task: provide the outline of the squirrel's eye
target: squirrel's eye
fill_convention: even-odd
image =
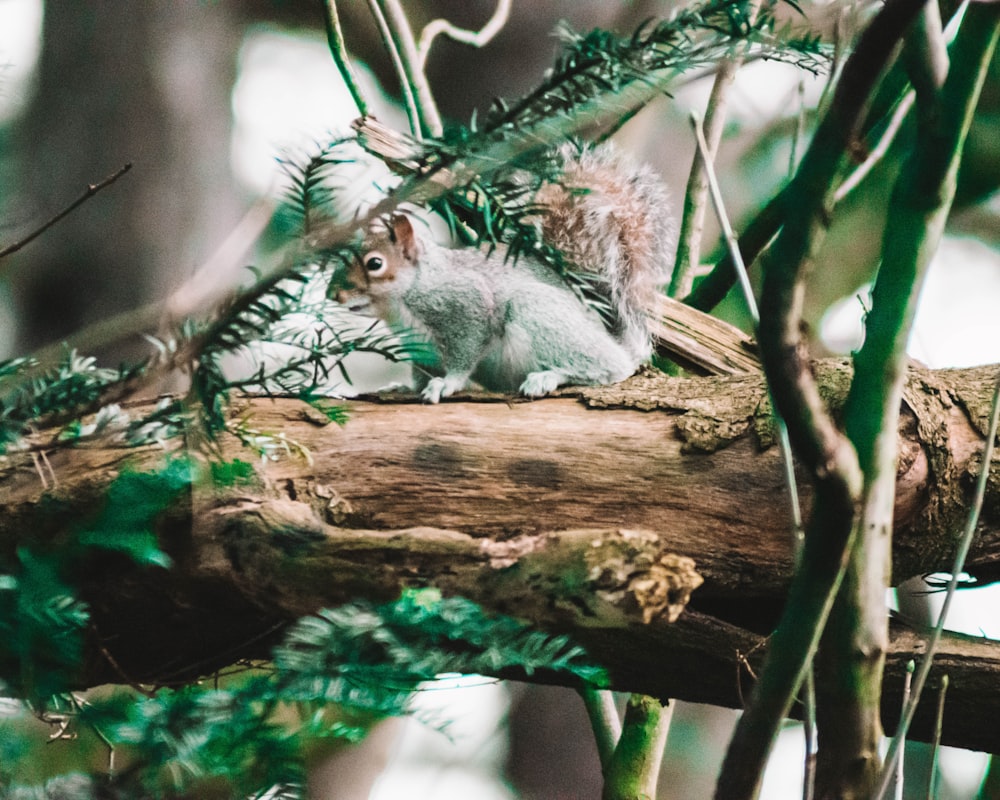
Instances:
[[[364,267],[369,276],[378,277],[385,273],[388,267],[387,261],[382,254],[376,252],[365,256],[363,261]]]

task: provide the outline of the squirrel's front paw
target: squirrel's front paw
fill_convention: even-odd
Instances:
[[[558,372],[552,370],[529,373],[526,377],[519,390],[522,395],[529,397],[540,397],[549,394],[564,382],[563,376]]]
[[[443,377],[436,377],[431,379],[421,393],[424,402],[435,404],[439,402],[442,397],[447,397],[462,389],[466,384],[468,379],[464,376],[451,376],[447,375]]]
[[[444,380],[438,377],[431,379],[421,393],[424,402],[435,404],[439,402],[444,390]]]

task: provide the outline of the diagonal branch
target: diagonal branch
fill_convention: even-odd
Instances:
[[[1,249],[0,254],[1,259],[19,250],[60,221],[93,196],[103,189],[112,184],[132,168],[132,163],[127,163],[97,184],[89,184],[82,194],[74,201],[24,238]]]

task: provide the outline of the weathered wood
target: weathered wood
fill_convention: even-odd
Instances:
[[[759,372],[762,368],[754,342],[736,327],[718,318],[665,295],[657,297],[657,306],[651,315],[651,329],[656,350],[696,374],[709,375],[730,375]]]
[[[610,668],[617,689],[737,706],[780,603],[793,561],[780,455],[773,443],[766,392],[758,376],[686,380],[645,374],[621,385],[566,392],[534,403],[472,395],[431,407],[388,397],[347,403],[350,419],[340,428],[299,400],[240,399],[232,413],[257,430],[281,433],[296,445],[278,461],[263,460],[226,434],[219,441],[223,457],[254,462],[254,479],[226,491],[200,485],[160,520],[159,539],[174,561],[173,569],[139,568],[122,556],[91,554],[78,564],[75,576],[93,619],[81,684],[111,681],[174,682],[187,680],[241,658],[264,657],[286,623],[304,613],[357,598],[392,599],[403,586],[432,585],[577,639]],[[943,372],[912,370],[900,427],[895,579],[947,568],[972,488],[994,374],[994,368]],[[10,554],[17,545],[63,542],[101,507],[107,486],[124,467],[152,471],[164,462],[160,448],[129,449],[104,440],[74,447],[48,446],[50,431],[34,438],[35,453],[13,454],[0,463],[0,554]],[[1000,736],[980,726],[984,714],[1000,714],[996,643],[951,638],[941,660],[952,676],[945,741],[995,752]],[[993,479],[969,570],[988,580],[1000,571],[999,483]],[[823,390],[834,407],[844,397],[849,376],[842,361],[819,365]],[[900,632],[887,676],[887,726],[896,678],[915,645]],[[672,622],[690,596],[689,610]]]

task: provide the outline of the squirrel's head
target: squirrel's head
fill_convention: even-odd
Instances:
[[[387,284],[398,280],[417,265],[421,250],[420,243],[415,233],[411,220],[403,214],[395,214],[386,219],[378,220],[372,225],[366,238],[359,266],[363,277],[362,285],[370,287],[374,284]]]
[[[360,310],[364,297],[377,302],[381,298],[397,296],[407,289],[412,282],[421,252],[421,244],[415,233],[411,220],[403,214],[395,214],[389,217],[376,220],[371,226],[365,238],[360,257],[353,263],[348,276],[354,289],[338,292],[338,300],[353,309]]]

